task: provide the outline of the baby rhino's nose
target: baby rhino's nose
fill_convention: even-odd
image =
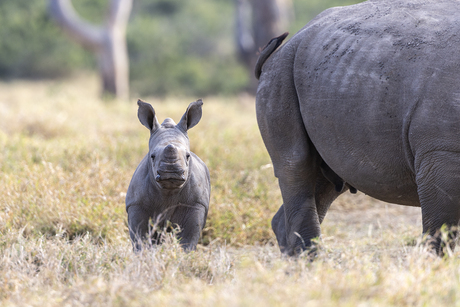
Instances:
[[[176,158],[178,154],[178,150],[177,149],[173,144],[170,144],[166,146],[164,150],[164,157],[167,159],[174,159]]]

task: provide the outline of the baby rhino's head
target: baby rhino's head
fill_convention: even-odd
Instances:
[[[158,184],[160,188],[167,189],[178,189],[184,186],[189,177],[189,169],[191,157],[189,140],[187,134],[187,130],[193,127],[200,121],[202,114],[202,102],[201,99],[191,103],[177,125],[171,118],[165,119],[161,126],[157,121],[153,107],[149,104],[138,99],[138,116],[141,123],[150,130],[151,134],[149,142],[150,170],[150,175],[154,180],[154,184]]]

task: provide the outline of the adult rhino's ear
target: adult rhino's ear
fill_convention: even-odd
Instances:
[[[200,120],[202,116],[202,107],[203,103],[201,99],[199,99],[196,101],[191,103],[188,107],[186,111],[180,121],[177,125],[181,130],[185,132],[189,129],[195,126]]]
[[[137,102],[139,108],[138,109],[138,117],[141,123],[151,131],[151,133],[158,129],[159,125],[159,124],[156,118],[154,109],[153,108],[150,104],[146,103],[139,99]]]

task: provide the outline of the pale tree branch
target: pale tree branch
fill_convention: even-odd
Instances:
[[[109,12],[109,15],[107,20],[110,26],[108,27],[115,27],[120,30],[125,31],[129,18],[132,8],[132,0],[112,0]]]
[[[100,49],[102,46],[104,38],[104,27],[93,25],[81,19],[77,14],[70,0],[50,0],[48,9],[51,15],[65,31],[81,44],[90,49]]]
[[[112,0],[107,16],[101,26],[92,25],[79,17],[72,5],[71,0],[49,0],[49,9],[50,13],[64,30],[79,43],[84,46],[91,49],[96,55],[98,60],[99,72],[102,80],[103,92],[121,99],[127,99],[129,92],[129,62],[126,43],[126,29],[132,7],[132,0]]]

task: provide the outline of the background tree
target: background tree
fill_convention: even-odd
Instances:
[[[238,7],[234,1],[224,0],[134,0],[126,31],[126,41],[129,59],[129,67],[130,95],[134,98],[150,96],[184,96],[194,98],[216,95],[235,95],[255,85],[255,80],[250,81],[253,75],[253,64],[243,65],[240,47],[236,44],[235,26],[239,24],[241,34],[246,32],[246,41],[239,39],[238,44],[244,42],[245,50],[249,50],[255,60],[258,48],[245,48],[255,41],[254,24],[259,24],[253,16],[251,0],[244,0],[246,7],[242,16],[235,13]],[[0,0],[0,80],[9,80],[18,78],[49,79],[60,80],[75,74],[91,74],[98,73],[98,60],[90,50],[77,43],[58,26],[55,19],[49,13],[49,1],[11,0]],[[264,46],[272,36],[288,31],[293,35],[306,24],[309,20],[328,7],[353,4],[362,0],[291,0],[296,18],[290,17],[284,19],[290,26],[280,26],[281,30],[260,40],[260,47]],[[72,2],[75,16],[85,24],[105,26],[108,19],[107,14],[108,4],[113,0],[80,0]],[[272,0],[265,0],[259,7],[269,9],[268,5]],[[245,17],[237,23],[235,16]],[[259,26],[262,30],[271,28],[268,26]],[[266,23],[267,19],[259,22]]]
[[[70,0],[49,0],[49,11],[63,29],[73,37],[80,44],[96,53],[98,62],[99,70],[102,80],[104,94],[109,94],[121,99],[127,99],[129,94],[129,65],[126,41],[126,28],[132,6],[132,0],[112,0],[110,4],[110,8],[103,26],[97,26],[85,21],[78,16],[74,9]]]
[[[257,83],[253,73],[255,63],[258,57],[258,51],[268,43],[270,39],[280,35],[288,30],[290,24],[293,20],[292,4],[291,0],[235,0],[236,4],[236,33],[237,45],[240,58],[245,65],[251,76],[250,90],[254,91],[256,87]]]

